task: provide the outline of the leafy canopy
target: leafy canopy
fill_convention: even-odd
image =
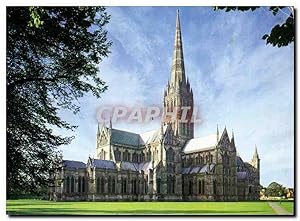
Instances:
[[[282,196],[284,194],[285,190],[285,188],[281,185],[275,182],[271,182],[273,183],[270,183],[266,190],[266,194],[269,196],[275,197]]]
[[[284,16],[288,16],[283,24],[278,24],[273,27],[270,34],[265,34],[261,39],[266,40],[266,44],[271,44],[272,46],[283,47],[281,46],[286,46],[290,44],[295,41],[295,36],[294,31],[295,33],[294,20],[294,8],[292,7],[280,6],[271,6],[273,7],[269,7],[269,10],[275,17],[279,12],[286,15]],[[225,10],[226,12],[238,10],[241,11],[249,11],[249,10],[253,11],[261,7],[227,7],[221,6],[223,7],[214,7],[214,10]],[[283,9],[288,7],[289,13],[286,13]]]
[[[59,117],[58,112],[61,109],[71,110],[75,115],[80,109],[78,99],[87,93],[91,93],[98,98],[107,89],[107,85],[99,78],[98,65],[104,57],[108,56],[111,43],[107,38],[107,31],[104,29],[110,18],[104,7],[7,7],[7,122],[7,188],[8,198],[25,193],[35,193],[39,190],[42,190],[49,181],[49,170],[55,166],[60,155],[57,150],[58,146],[70,143],[73,137],[64,137],[53,133],[54,127],[70,130],[74,130],[75,126],[71,125]]]

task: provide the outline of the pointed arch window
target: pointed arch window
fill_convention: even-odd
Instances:
[[[82,177],[82,191],[83,193],[86,192],[86,188],[85,190],[86,186],[86,182],[85,177]]]
[[[160,194],[161,192],[161,178],[158,178],[157,181],[157,193]]]
[[[96,183],[96,193],[100,193],[101,189],[100,191],[101,182],[100,177],[98,177]]]
[[[74,193],[75,191],[75,180],[73,176],[71,178],[71,193]]]
[[[173,168],[172,164],[169,163],[167,166],[167,172],[169,173],[173,173]]]
[[[175,192],[175,177],[170,175],[170,176],[167,177],[167,193],[170,194],[174,194]]]
[[[126,194],[127,192],[127,179],[123,177],[121,179],[121,192],[122,194]]]
[[[135,163],[138,163],[138,157],[137,153],[133,153],[132,157],[132,161]]]
[[[105,192],[105,180],[103,176],[101,179],[100,190],[100,192],[103,193]]]
[[[216,195],[217,193],[217,184],[216,180],[213,180],[213,194]]]
[[[112,193],[116,193],[115,184],[115,178],[113,176],[112,181]]]
[[[69,193],[70,193],[70,177],[67,177],[66,180],[66,192]]]
[[[193,193],[193,181],[191,180],[189,180],[189,195],[192,195]]]
[[[123,154],[123,160],[125,161],[129,161],[129,154],[128,150],[125,150]]]
[[[112,191],[112,180],[110,176],[108,178],[108,193],[110,194]]]
[[[170,162],[174,161],[175,156],[175,152],[174,152],[173,148],[170,147],[167,151],[167,157],[166,155],[167,161],[172,161]]]
[[[121,161],[121,152],[117,149],[115,152],[115,160],[117,161]]]
[[[81,182],[82,182],[81,176],[79,176],[78,179],[78,192],[81,192],[82,186]]]
[[[147,176],[144,183],[145,183],[144,189],[145,187],[145,191],[144,191],[146,195],[148,192],[148,178]]]
[[[145,189],[144,184],[145,186],[145,182],[144,179],[142,179],[141,184],[141,194],[144,194]]]
[[[196,165],[199,165],[200,163],[200,158],[197,154],[196,160],[194,161],[196,161]]]
[[[147,153],[147,161],[151,161],[151,153],[150,148]]]
[[[137,181],[137,185],[136,190],[137,194],[140,194],[140,190],[141,182],[139,178]]]
[[[137,180],[135,179],[134,178],[131,182],[132,186],[131,184],[132,189],[131,187],[131,193],[133,194],[137,194]]]

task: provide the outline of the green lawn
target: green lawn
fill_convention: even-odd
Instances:
[[[294,202],[292,201],[284,201],[280,203],[277,204],[286,210],[291,213],[293,213],[294,207]]]
[[[42,200],[7,200],[7,213],[10,215],[133,215],[137,214],[144,215],[218,215],[275,215],[272,209],[267,202],[53,202]]]

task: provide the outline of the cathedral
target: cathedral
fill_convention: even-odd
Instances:
[[[116,129],[112,127],[112,123],[98,127],[97,135],[96,158],[89,157],[86,163],[78,161],[62,160],[61,165],[52,176],[54,181],[50,186],[50,199],[64,201],[72,200],[91,201],[228,201],[259,200],[260,180],[260,159],[255,145],[254,154],[250,162],[244,162],[237,152],[235,144],[234,134],[229,135],[226,128],[220,131],[217,127],[215,133],[204,137],[194,137],[194,124],[192,119],[193,105],[193,91],[185,73],[182,39],[179,14],[177,10],[175,40],[170,79],[165,89],[163,99],[164,117],[158,129],[140,134]],[[183,112],[181,107],[187,107],[186,120],[181,119]],[[175,117],[171,118],[168,113],[176,111]]]

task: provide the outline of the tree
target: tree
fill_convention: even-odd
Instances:
[[[280,25],[280,24],[275,25],[272,29],[270,34],[265,34],[261,39],[266,40],[266,44],[271,44],[274,46],[280,47],[289,45],[290,43],[294,42],[295,37],[294,16],[294,8],[292,7],[285,7],[281,6],[277,7],[271,6],[273,7],[269,7],[269,11],[275,16],[280,12],[286,15],[287,17],[284,23]],[[238,10],[241,11],[249,11],[249,10],[253,11],[261,7],[214,7],[214,10],[225,10],[226,12]],[[283,12],[285,11],[281,10],[285,8],[289,9],[289,13]]]
[[[274,197],[281,197],[284,192],[284,190],[285,188],[281,185],[275,182],[271,182],[273,183],[270,183],[266,190],[266,194],[269,196]]]
[[[111,43],[107,38],[107,31],[104,29],[110,18],[104,7],[7,7],[7,134],[7,198],[26,193],[36,193],[36,189],[43,189],[49,181],[49,172],[57,163],[60,157],[57,147],[64,144],[69,144],[74,137],[63,137],[52,132],[55,127],[68,130],[73,130],[77,127],[70,124],[59,117],[58,110],[63,109],[68,110],[75,114],[80,110],[78,99],[89,92],[98,98],[107,89],[107,85],[98,76],[98,65],[104,57],[108,56]]]

